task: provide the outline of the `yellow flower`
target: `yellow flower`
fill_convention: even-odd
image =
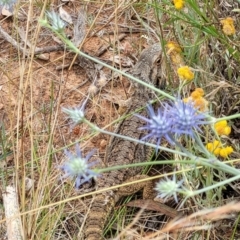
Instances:
[[[197,91],[193,91],[191,94],[191,96],[193,99],[197,99],[203,97],[200,95],[202,94]]]
[[[184,1],[182,0],[173,0],[174,5],[177,10],[181,10],[184,6]]]
[[[206,146],[207,150],[212,153],[216,156],[220,156],[219,155],[224,158],[226,158],[233,152],[233,148],[229,146],[228,146],[224,148],[220,142],[216,140],[215,139],[213,143],[207,143]]]
[[[201,95],[202,97],[204,94],[204,90],[201,88],[196,88],[195,91],[199,92]]]
[[[194,100],[194,105],[197,109],[198,108],[199,111],[203,111],[202,112],[207,110],[208,108],[207,109],[208,105],[208,101],[203,98],[204,97],[200,97]]]
[[[174,51],[178,53],[181,53],[182,51],[182,50],[179,44],[173,41],[169,41],[166,45],[168,49],[168,52],[166,53],[170,54],[173,50]]]
[[[194,98],[198,98],[203,96],[204,94],[204,92],[202,88],[197,88],[192,92],[191,97]]]
[[[196,88],[191,94],[191,96],[187,98],[184,98],[183,101],[186,102],[192,101],[194,103],[194,107],[198,109],[198,110],[204,112],[202,111],[207,111],[208,107],[208,102],[205,98],[201,97],[204,95],[204,92],[202,88]]]
[[[167,50],[168,48],[167,53],[170,57],[172,62],[176,65],[180,65],[184,64],[184,63],[183,59],[181,55],[182,50],[179,44],[173,41],[170,41],[166,44]]]
[[[221,120],[223,121],[220,121],[214,124],[215,131],[219,134],[217,135],[229,135],[231,132],[231,127],[229,126],[228,125],[226,120]]]
[[[206,147],[208,151],[213,153],[214,155],[218,156],[220,152],[221,148],[220,149],[221,143],[219,141],[215,140],[214,141],[213,143],[207,143]]]
[[[178,66],[183,64],[184,62],[182,57],[179,53],[173,52],[172,53],[170,56],[171,59],[174,64],[178,65]]]
[[[220,156],[224,158],[226,158],[233,152],[233,148],[229,146],[226,147],[221,149],[219,153]]]
[[[220,21],[221,25],[222,23],[222,28],[223,32],[227,35],[232,35],[236,33],[236,32],[233,19],[230,17],[228,17]]]
[[[194,76],[194,74],[190,69],[188,66],[185,66],[178,68],[177,72],[179,77],[183,80],[187,80],[189,81],[193,80]]]

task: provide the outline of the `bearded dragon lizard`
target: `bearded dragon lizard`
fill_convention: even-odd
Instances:
[[[148,198],[149,195],[152,195],[153,187],[152,182],[143,188],[146,183],[140,183],[138,184],[132,185],[98,194],[95,196],[85,223],[84,235],[84,239],[89,240],[99,240],[103,239],[103,230],[107,219],[114,207],[117,201],[123,196],[130,195],[144,188],[143,195],[144,198]],[[119,165],[124,165],[147,161],[153,150],[150,148],[143,145],[120,138],[112,137],[105,155],[105,164],[109,167]],[[132,114],[138,109],[144,108],[143,109],[140,115],[147,116],[146,105],[152,97],[152,92],[148,88],[136,83],[136,88],[131,100],[131,102],[125,114],[130,116],[124,119],[117,127],[116,133],[138,139],[140,139],[147,133],[138,129],[146,124],[144,121],[135,115]],[[142,51],[139,59],[133,69],[132,75],[143,81],[156,86],[159,73],[158,64],[162,54],[162,49],[159,43],[157,43]],[[103,173],[96,181],[97,189],[100,189],[110,187],[135,180],[145,178],[147,175],[140,175],[142,171],[142,167],[136,167],[134,168],[126,168]]]

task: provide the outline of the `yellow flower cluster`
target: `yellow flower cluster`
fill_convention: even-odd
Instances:
[[[215,155],[218,156],[222,156],[220,157],[226,158],[233,152],[233,148],[231,146],[223,147],[222,148],[222,144],[218,141],[216,140],[212,143],[208,143],[206,146],[207,149]],[[218,135],[229,135],[231,131],[231,127],[229,126],[228,125],[226,120],[222,120],[214,124],[214,128]]]
[[[170,57],[172,62],[176,65],[180,66],[184,64],[184,62],[182,56],[181,57],[182,50],[179,44],[173,41],[170,41],[166,44],[167,50],[168,48],[167,53]]]
[[[184,6],[184,1],[182,0],[173,0],[174,5],[177,10],[181,10]]]
[[[170,54],[172,52],[181,53],[182,51],[182,50],[179,44],[173,41],[169,41],[166,45],[168,49],[168,54]]]
[[[213,143],[207,143],[206,147],[209,152],[211,152],[216,156],[220,156],[224,158],[226,158],[233,152],[233,148],[231,146],[223,147],[222,148],[222,144],[218,141],[216,140],[215,139]]]
[[[207,111],[208,103],[208,101],[202,96],[204,96],[204,92],[202,88],[197,88],[192,92],[190,97],[184,99],[184,102],[187,102],[192,101],[193,102],[195,107],[200,111]]]
[[[179,68],[178,68],[177,72],[179,77],[180,77],[180,79],[189,81],[193,80],[194,76],[194,74],[190,69],[188,66],[183,66]]]
[[[167,53],[170,57],[175,69],[177,69],[177,72],[178,76],[181,80],[185,80],[189,81],[193,80],[194,76],[194,74],[190,69],[188,66],[184,66],[185,64],[181,54],[182,53],[182,49],[179,44],[173,41],[169,41],[166,45],[167,49]]]
[[[220,121],[214,124],[215,131],[219,134],[217,135],[224,135],[228,136],[231,132],[231,127],[229,126],[228,125],[226,120],[221,120],[223,121]]]
[[[222,28],[223,32],[227,35],[234,35],[236,31],[235,28],[233,19],[230,17],[228,17],[220,21],[221,25],[222,23]]]

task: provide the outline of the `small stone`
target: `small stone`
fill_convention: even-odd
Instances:
[[[106,147],[107,143],[108,142],[104,139],[103,138],[100,142],[100,148],[102,148],[102,149]]]

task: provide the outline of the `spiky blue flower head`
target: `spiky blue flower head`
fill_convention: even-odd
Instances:
[[[76,143],[76,155],[70,154],[72,153],[66,150],[64,151],[67,157],[68,157],[68,161],[60,168],[65,172],[63,178],[71,177],[69,178],[75,178],[75,187],[78,188],[82,184],[86,182],[87,182],[94,177],[98,176],[98,175],[97,171],[92,170],[91,167],[96,164],[96,161],[91,163],[88,163],[88,161],[92,156],[95,150],[93,150],[86,155],[86,157],[83,157],[79,146]]]
[[[177,193],[178,193],[183,191],[182,186],[184,180],[178,181],[176,181],[176,176],[174,173],[173,178],[174,179],[170,179],[165,176],[165,180],[160,180],[157,184],[155,189],[158,193],[157,197],[164,199],[166,199],[172,196],[173,196],[177,204],[178,200],[177,197]]]
[[[47,11],[46,14],[51,24],[52,28],[56,31],[60,33],[63,33],[64,29],[66,25],[65,23],[55,11]]]
[[[0,0],[0,11],[2,11],[3,7],[8,10],[12,12],[13,11],[13,7],[15,4],[17,0]]]
[[[140,118],[147,122],[147,125],[138,129],[143,130],[148,130],[148,134],[141,139],[142,140],[148,139],[150,138],[158,140],[156,145],[159,145],[163,137],[171,144],[175,145],[172,135],[172,130],[173,120],[169,115],[168,110],[168,106],[166,105],[161,109],[159,108],[155,114],[153,107],[149,104],[147,107],[149,115],[149,119],[140,115],[136,115]]]
[[[176,134],[178,136],[183,134],[190,135],[193,139],[194,137],[194,131],[199,131],[201,132],[200,126],[204,124],[209,124],[209,121],[206,121],[206,115],[198,111],[199,110],[195,107],[193,102],[185,102],[181,99],[177,99],[170,107],[169,116],[170,117],[174,120],[174,123],[172,128],[172,132]]]

